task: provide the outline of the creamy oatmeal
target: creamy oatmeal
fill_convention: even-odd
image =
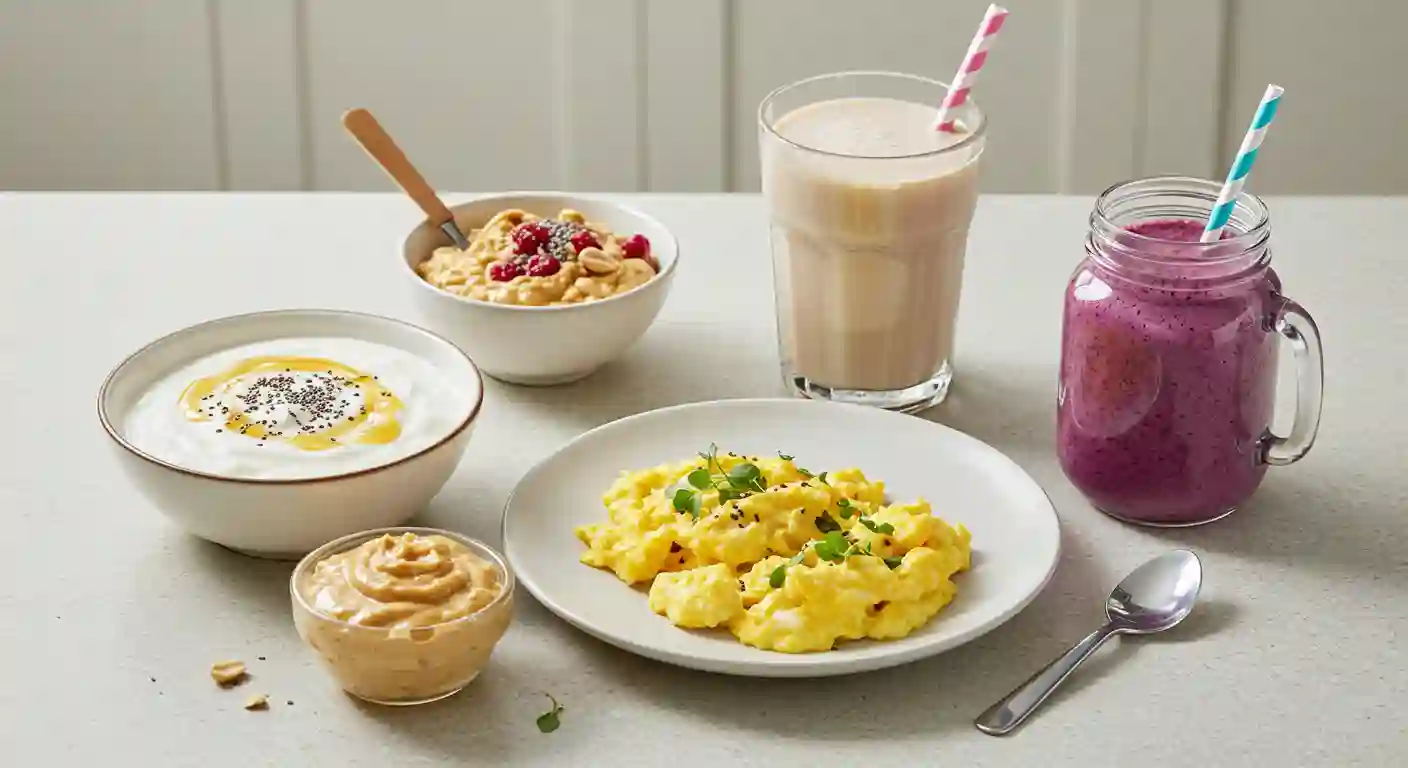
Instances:
[[[506,573],[474,551],[469,544],[442,534],[383,533],[344,551],[310,556],[311,563],[299,566],[294,575],[294,617],[300,635],[318,652],[343,688],[358,697],[387,704],[427,701],[455,692],[474,679],[487,664],[493,648],[509,626],[512,614],[511,584]]]
[[[466,251],[450,246],[436,249],[431,258],[415,267],[419,275],[430,284],[445,291],[478,300],[510,305],[543,306],[588,302],[627,292],[648,282],[658,274],[659,266],[644,235],[635,234],[623,239],[601,224],[589,222],[579,213],[566,208],[553,218],[542,218],[521,210],[511,209],[499,213],[470,235],[470,248]]]
[[[156,382],[124,417],[124,434],[135,447],[157,458],[185,468],[241,478],[312,478],[371,468],[414,454],[448,436],[473,408],[469,393],[451,385],[446,375],[429,362],[400,349],[351,338],[282,338],[240,346],[202,358]]]

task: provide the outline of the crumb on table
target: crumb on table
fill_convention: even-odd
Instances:
[[[211,678],[222,687],[231,687],[239,684],[247,678],[246,666],[243,662],[235,660],[227,660],[214,663],[210,670]]]

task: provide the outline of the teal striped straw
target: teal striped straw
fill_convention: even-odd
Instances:
[[[1274,118],[1284,89],[1273,84],[1268,86],[1227,176],[1216,203],[1212,210],[1205,230],[1201,237],[1202,242],[1214,242],[1220,239],[1223,231],[1230,219],[1236,203],[1236,198],[1242,190],[1270,124]]]

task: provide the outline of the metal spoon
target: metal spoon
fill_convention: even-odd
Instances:
[[[426,214],[430,221],[443,231],[460,250],[469,250],[470,244],[457,225],[452,213],[371,113],[365,109],[357,108],[344,113],[342,120],[345,129]]]
[[[975,724],[978,729],[990,735],[1006,735],[1023,723],[1071,673],[1111,637],[1118,634],[1151,634],[1172,628],[1189,615],[1198,597],[1202,578],[1202,565],[1194,553],[1184,550],[1174,550],[1147,562],[1132,572],[1112,591],[1106,603],[1107,623],[1083,640],[977,718]]]

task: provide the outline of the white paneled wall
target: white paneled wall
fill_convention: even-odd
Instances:
[[[139,3],[0,0],[0,189],[127,188],[209,189],[221,187],[222,132],[215,95],[212,40],[206,4],[189,0],[145,0]]]
[[[0,189],[269,189],[386,190],[391,186],[344,136],[337,118],[350,106],[373,109],[437,187],[465,191],[520,188],[685,191],[752,190],[757,184],[755,106],[770,89],[800,77],[843,69],[893,69],[949,78],[986,3],[968,0],[378,0],[0,0]],[[1408,108],[1395,94],[1408,63],[1400,32],[1408,23],[1408,3],[1389,0],[1007,0],[1013,12],[976,91],[993,122],[984,186],[991,191],[1095,191],[1122,178],[1161,171],[1219,176],[1267,81],[1276,81],[1289,91],[1252,186],[1266,193],[1408,193],[1408,153],[1400,152]]]
[[[1231,20],[1235,38],[1248,44],[1230,46],[1226,64],[1228,108],[1224,114],[1222,150],[1233,154],[1268,80],[1288,89],[1276,121],[1274,138],[1268,135],[1266,155],[1256,166],[1257,189],[1313,190],[1328,194],[1408,194],[1408,85],[1408,3],[1403,0],[1341,0],[1332,4],[1279,0],[1235,0]]]

